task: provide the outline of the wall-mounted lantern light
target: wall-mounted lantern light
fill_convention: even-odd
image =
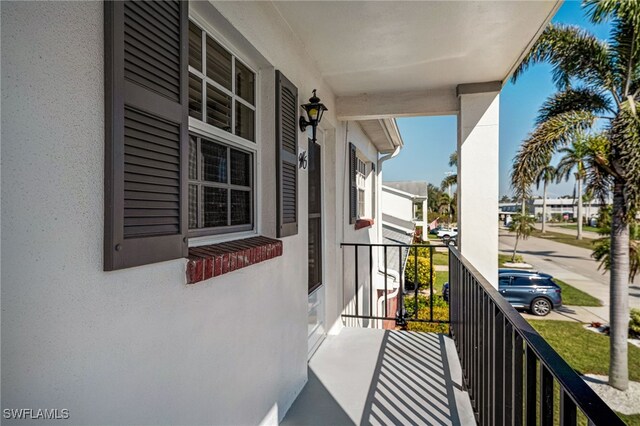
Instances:
[[[312,126],[312,138],[313,142],[316,142],[316,129],[322,118],[323,114],[327,109],[324,104],[321,103],[319,98],[316,95],[316,89],[313,90],[313,96],[309,99],[309,103],[301,105],[306,112],[307,118],[301,115],[299,121],[300,129],[304,132],[307,126]]]

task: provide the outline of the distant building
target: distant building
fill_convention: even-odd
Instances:
[[[573,198],[547,198],[547,202],[546,209],[547,219],[551,219],[555,217],[559,219],[572,219],[577,217],[577,200]],[[611,203],[610,199],[604,204],[597,200],[592,200],[588,203],[583,203],[583,215],[586,219],[598,216],[600,209],[603,205],[607,205]],[[543,199],[541,198],[527,200],[526,205],[526,212],[541,220],[543,212]],[[521,203],[517,202],[509,202],[507,203],[499,203],[499,214],[502,216],[521,212]]]
[[[384,182],[382,186],[381,205],[383,228],[392,229],[399,232],[412,233],[415,231],[415,227],[420,226],[424,231],[428,223],[424,214],[427,210],[428,195],[427,194],[427,182],[419,181],[398,181],[396,182]],[[426,232],[422,232],[422,240],[426,239]]]

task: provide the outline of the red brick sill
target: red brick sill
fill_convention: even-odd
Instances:
[[[260,236],[250,238],[210,245],[190,248],[187,266],[187,283],[192,284],[264,261],[283,255],[282,241]]]
[[[358,230],[363,228],[370,227],[374,225],[374,219],[370,219],[365,218],[361,219],[357,219],[354,226],[355,230]]]

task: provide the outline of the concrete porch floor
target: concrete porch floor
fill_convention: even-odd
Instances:
[[[328,336],[309,362],[308,373],[308,382],[284,418],[282,425],[475,425],[471,404],[467,393],[462,388],[461,369],[455,350],[454,342],[447,336],[439,334],[357,328],[344,328],[338,335]]]

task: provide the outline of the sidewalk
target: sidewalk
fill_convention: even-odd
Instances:
[[[552,232],[560,233],[574,236],[577,235],[577,230],[573,229],[564,228],[561,224],[554,224],[546,223],[546,230]],[[595,239],[602,238],[597,232],[583,230],[583,238],[588,239]],[[541,230],[541,223],[536,223],[535,225],[536,229]]]

